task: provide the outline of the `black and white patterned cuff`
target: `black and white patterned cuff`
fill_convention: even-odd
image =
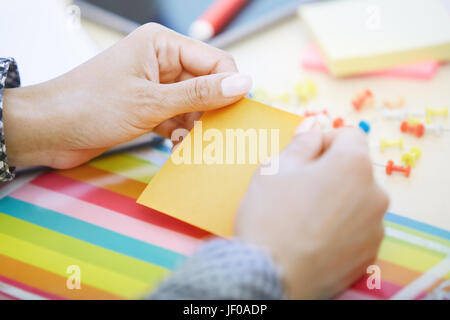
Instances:
[[[194,256],[189,259],[162,284],[153,294],[150,299],[168,300],[172,299],[179,300],[183,299],[192,300],[276,300],[284,298],[279,272],[277,267],[270,257],[257,247],[234,240],[215,239],[211,241],[202,247]]]
[[[20,78],[17,65],[13,58],[0,58],[0,182],[8,181],[13,180],[15,172],[15,168],[11,167],[11,169],[8,165],[5,142],[4,130],[3,121],[3,96],[4,88],[14,88],[20,86]]]

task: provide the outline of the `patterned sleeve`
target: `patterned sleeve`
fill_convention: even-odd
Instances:
[[[284,298],[279,271],[272,259],[257,247],[234,240],[217,239],[211,241],[201,248],[194,256],[190,258],[177,270],[151,295],[149,299],[166,300],[276,300]]]
[[[3,96],[4,88],[14,88],[20,86],[20,79],[16,62],[13,58],[0,58],[0,182],[10,181],[14,178],[15,168],[11,167],[11,169],[8,165],[5,143],[4,129],[3,124]]]

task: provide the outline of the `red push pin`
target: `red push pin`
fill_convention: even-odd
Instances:
[[[344,119],[340,117],[336,118],[333,122],[333,128],[339,128],[344,126]]]
[[[372,106],[373,104],[373,93],[368,89],[366,89],[366,90],[361,93],[360,93],[352,100],[352,104],[357,111],[360,111],[365,105]]]
[[[425,131],[425,126],[421,123],[414,125],[410,125],[407,121],[403,121],[400,128],[403,133],[411,133],[415,135],[416,135],[416,137],[420,138],[424,135]]]
[[[324,115],[328,115],[328,111],[325,109],[319,112],[314,112],[306,111],[304,115],[306,117],[308,117],[317,116],[321,114]]]
[[[392,172],[403,172],[407,178],[409,177],[411,170],[411,166],[409,166],[409,165],[405,167],[401,166],[396,166],[392,160],[389,160],[386,167],[386,174],[391,176]]]

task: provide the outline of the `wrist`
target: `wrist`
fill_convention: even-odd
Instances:
[[[28,166],[47,165],[49,153],[48,142],[48,137],[52,135],[50,128],[53,121],[46,114],[47,107],[52,104],[52,97],[43,90],[44,84],[35,86],[12,89],[5,89],[4,93],[3,112],[3,119],[5,138],[5,144],[7,149],[8,159],[10,166]]]

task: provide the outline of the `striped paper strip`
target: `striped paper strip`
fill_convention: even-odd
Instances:
[[[171,148],[163,145],[155,148],[137,151],[132,154],[117,154],[97,159],[86,165],[69,170],[44,173],[0,201],[0,299],[133,299],[143,297],[153,290],[166,276],[212,235],[206,232],[136,203],[137,198],[167,158]],[[445,262],[450,248],[450,232],[393,214],[387,214],[385,219],[386,237],[382,244],[376,264],[381,268],[381,289],[368,289],[366,275],[337,299],[387,299],[399,297],[414,299],[425,297],[441,283],[450,279],[450,272],[445,272]],[[69,265],[77,265],[81,271],[81,289],[68,289],[67,284]]]

